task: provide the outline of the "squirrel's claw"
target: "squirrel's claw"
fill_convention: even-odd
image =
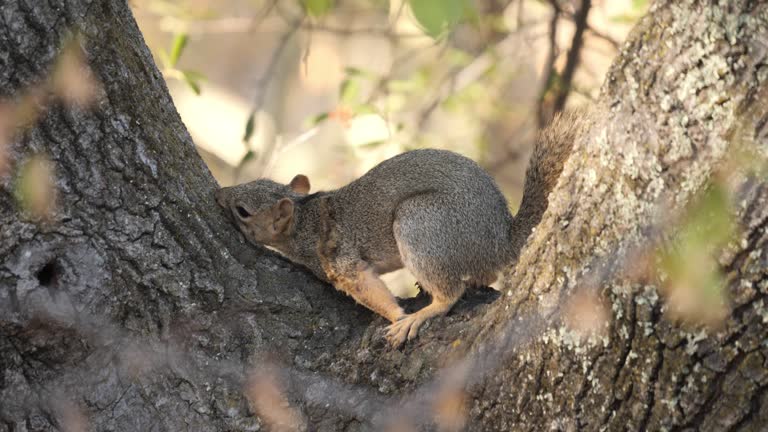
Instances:
[[[387,340],[393,348],[399,348],[407,341],[413,340],[418,334],[418,329],[425,320],[417,314],[410,314],[402,317],[387,327],[387,333],[385,336]]]

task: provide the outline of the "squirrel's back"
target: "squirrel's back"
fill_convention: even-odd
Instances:
[[[457,153],[445,150],[431,149],[421,149],[405,152],[380,163],[365,174],[337,191],[339,196],[351,196],[364,193],[367,200],[377,201],[383,204],[397,203],[410,196],[426,193],[441,193],[452,194],[452,200],[466,201],[487,200],[487,203],[507,209],[506,201],[493,179],[474,161]]]
[[[339,225],[356,235],[358,247],[371,250],[363,251],[377,261],[385,261],[385,257],[408,255],[401,240],[398,248],[397,235],[414,237],[408,248],[419,248],[418,256],[433,256],[441,260],[441,272],[452,271],[456,278],[468,278],[481,283],[488,283],[500,268],[509,261],[511,215],[506,200],[491,176],[475,162],[454,152],[434,149],[423,149],[406,152],[382,162],[357,180],[333,193]],[[411,245],[418,238],[419,245]]]

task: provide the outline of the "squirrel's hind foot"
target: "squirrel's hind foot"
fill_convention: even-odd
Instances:
[[[447,313],[456,301],[447,301],[434,298],[431,304],[414,313],[405,315],[387,327],[386,339],[393,348],[399,348],[407,341],[415,339],[422,324],[429,319]]]
[[[406,340],[413,340],[418,334],[418,329],[425,320],[424,318],[417,317],[416,314],[410,314],[404,316],[397,321],[387,327],[387,332],[385,336],[387,340],[392,348],[399,348],[404,344]]]

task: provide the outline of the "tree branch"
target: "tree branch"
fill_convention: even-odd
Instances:
[[[591,6],[591,0],[581,0],[581,6],[575,15],[575,21],[576,27],[569,52],[568,53],[566,63],[557,87],[557,94],[553,106],[553,114],[560,112],[564,107],[572,85],[573,77],[579,63],[581,50],[583,45],[583,35],[588,26],[587,20]]]
[[[538,128],[541,129],[546,125],[551,118],[551,114],[547,114],[549,110],[547,98],[553,84],[553,80],[556,72],[554,64],[558,56],[557,37],[557,27],[561,11],[557,0],[549,0],[552,7],[552,16],[550,20],[549,28],[548,32],[549,36],[549,42],[547,58],[544,65],[544,73],[542,81],[542,86],[537,103],[536,111]]]

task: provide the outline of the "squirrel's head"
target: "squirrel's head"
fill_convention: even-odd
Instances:
[[[294,216],[294,202],[309,193],[310,186],[308,178],[301,174],[294,177],[288,186],[266,179],[260,179],[252,182],[230,187],[224,187],[217,190],[214,195],[217,203],[229,213],[240,230],[248,240],[255,243],[274,246],[285,240],[290,233],[293,226]]]

